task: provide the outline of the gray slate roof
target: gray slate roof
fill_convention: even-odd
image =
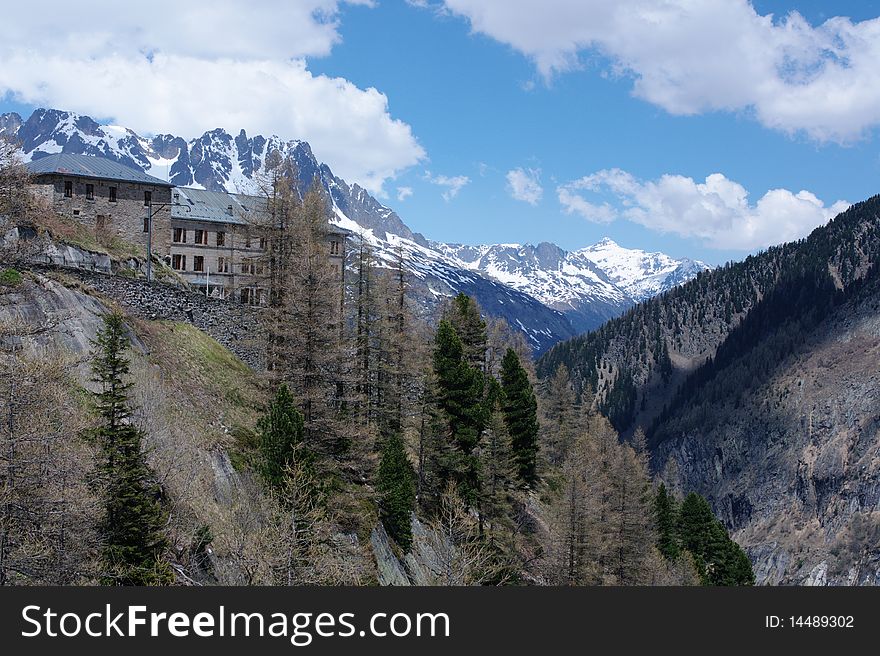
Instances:
[[[265,223],[265,218],[259,215],[265,212],[267,200],[261,197],[241,194],[235,194],[222,191],[212,191],[187,187],[175,187],[172,193],[172,217],[177,219],[214,222],[239,225]],[[330,224],[330,234],[343,235],[351,234],[349,230]]]
[[[258,209],[255,203],[242,203],[236,194],[185,187],[176,187],[172,193],[172,217],[187,220],[215,222],[242,225],[255,222]]]
[[[153,185],[153,186],[172,187],[172,184],[133,168],[102,157],[64,153],[56,153],[38,159],[25,164],[32,175],[53,174],[92,178]]]

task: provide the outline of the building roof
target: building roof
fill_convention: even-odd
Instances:
[[[26,164],[28,171],[34,175],[46,175],[51,174],[119,181],[165,187],[172,187],[172,184],[133,168],[106,158],[93,156],[64,153],[55,153],[32,161]]]
[[[172,193],[172,217],[178,219],[215,222],[242,225],[254,222],[258,214],[256,203],[243,204],[235,194],[185,187],[176,187]]]
[[[185,187],[176,187],[172,193],[172,218],[186,220],[213,222],[242,225],[264,222],[267,200],[263,197]],[[330,234],[349,235],[350,231],[330,223]]]

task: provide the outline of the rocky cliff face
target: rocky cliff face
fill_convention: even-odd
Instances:
[[[169,553],[180,584],[191,584],[194,576],[208,584],[242,585],[273,581],[265,571],[255,580],[255,566],[267,548],[266,535],[271,533],[265,496],[250,470],[234,467],[228,455],[236,450],[233,427],[254,426],[262,400],[257,374],[205,333],[210,332],[234,345],[245,345],[243,326],[248,317],[212,312],[207,300],[178,289],[154,284],[149,299],[141,296],[145,291],[140,281],[91,273],[36,268],[23,272],[22,281],[14,286],[0,286],[0,326],[12,325],[0,348],[21,358],[46,357],[65,365],[72,386],[96,391],[89,365],[93,349],[92,342],[102,324],[102,315],[116,307],[124,311],[131,341],[128,397],[133,411],[132,422],[144,429],[147,458],[161,485],[167,502],[173,505],[166,532],[171,544]],[[374,558],[359,542],[356,535],[333,525],[333,538],[352,583],[376,579]],[[211,573],[196,572],[184,557],[199,526],[210,526],[213,536],[210,548]],[[92,424],[84,403],[76,424],[64,426],[64,439],[77,440],[79,428]],[[85,453],[81,463],[86,471],[94,467],[93,454]],[[97,519],[95,507],[89,507],[89,518]],[[205,332],[193,327],[201,323]]]
[[[711,410],[722,418],[710,430],[692,431],[659,445],[653,462],[661,471],[674,460],[683,487],[701,492],[714,500],[714,507],[754,562],[758,584],[880,585],[880,281],[876,281],[817,328],[800,347],[779,366],[770,378],[738,403],[719,401]]]
[[[741,262],[701,274],[693,281],[640,304],[595,332],[556,346],[537,363],[544,376],[566,363],[576,382],[598,391],[597,404],[626,439],[638,426],[646,430],[654,471],[681,490],[703,493],[740,543],[748,549],[760,583],[877,584],[880,556],[880,334],[880,196],[853,206],[803,240],[774,247]]]

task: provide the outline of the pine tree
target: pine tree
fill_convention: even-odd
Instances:
[[[464,347],[450,321],[442,320],[436,333],[433,366],[436,390],[434,396],[444,424],[445,442],[434,458],[441,468],[438,478],[443,483],[453,479],[459,483],[459,493],[467,504],[471,506],[475,504],[479,490],[479,460],[472,453],[478,444],[487,419],[484,398],[485,379],[481,371],[470,364],[465,358]]]
[[[484,387],[483,374],[466,360],[464,346],[452,324],[444,320],[439,325],[435,339],[434,362],[434,372],[437,378],[440,406],[447,416],[451,436],[458,448],[465,454],[469,454],[478,443],[482,429],[485,423],[485,409],[482,403]]]
[[[537,458],[538,440],[537,401],[526,371],[522,366],[514,349],[508,349],[502,362],[502,370],[501,383],[503,391],[503,410],[508,431],[510,435],[513,453],[520,479],[527,485],[533,485],[537,480]]]
[[[376,484],[379,495],[380,516],[389,535],[405,550],[409,550],[412,543],[411,521],[410,517],[415,505],[415,482],[412,467],[406,454],[402,437],[396,432],[385,438]]]
[[[480,309],[475,300],[463,293],[459,293],[452,301],[444,314],[444,318],[451,324],[462,343],[466,360],[473,367],[485,372],[485,363],[487,344],[487,326],[481,315]]]
[[[163,531],[166,515],[161,502],[161,491],[147,465],[142,446],[143,433],[130,422],[127,393],[132,385],[124,381],[129,372],[129,362],[125,355],[128,339],[122,316],[118,312],[104,316],[104,324],[93,343],[96,350],[92,364],[93,380],[101,386],[101,391],[95,394],[95,407],[102,424],[91,432],[100,447],[101,457],[97,476],[103,496],[104,513],[98,526],[102,541],[103,583],[115,585],[153,585],[169,583],[171,579],[170,567],[161,559],[167,546]]]
[[[707,500],[699,494],[691,492],[683,501],[679,515],[679,530],[681,537],[682,547],[691,552],[703,585],[754,585],[754,574],[748,558],[739,546],[732,540],[719,520],[715,517]]]
[[[357,280],[354,292],[356,307],[355,328],[355,352],[356,388],[361,426],[365,428],[375,427],[381,393],[379,386],[379,364],[377,351],[381,350],[379,330],[380,320],[376,290],[377,283],[372,251],[362,232],[359,236],[356,269]]]
[[[261,418],[257,425],[261,458],[261,474],[267,486],[277,493],[284,489],[287,468],[293,464],[295,455],[303,439],[303,418],[287,385],[282,383],[278,388],[266,414]]]
[[[427,341],[419,333],[407,297],[409,286],[405,257],[403,249],[398,247],[383,296],[387,298],[385,317],[383,359],[383,396],[384,402],[382,410],[384,431],[388,433],[406,430],[406,419],[413,416],[413,405],[423,387],[424,370],[430,367]]]
[[[594,517],[595,499],[590,484],[596,482],[590,477],[589,446],[582,440],[575,440],[572,450],[563,466],[560,492],[549,510],[548,532],[544,563],[545,577],[550,584],[573,586],[597,582],[595,550],[596,546]]]
[[[673,561],[677,559],[680,553],[677,525],[678,521],[678,511],[675,499],[667,492],[665,484],[661,482],[654,500],[654,514],[657,531],[657,546],[662,555],[668,560]]]

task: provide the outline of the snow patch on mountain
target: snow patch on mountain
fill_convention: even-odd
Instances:
[[[710,267],[705,263],[687,258],[675,259],[663,253],[624,248],[609,238],[605,238],[596,244],[576,251],[572,255],[591,261],[606,274],[610,281],[624,291],[636,302],[640,302],[686,282]]]

